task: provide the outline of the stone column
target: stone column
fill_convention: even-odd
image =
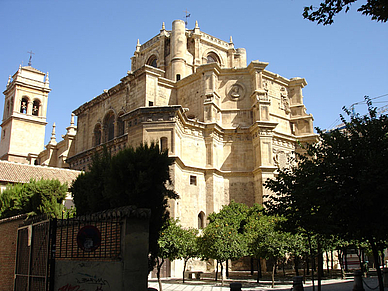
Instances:
[[[33,103],[32,101],[28,101],[27,110],[27,115],[32,115],[32,111]]]
[[[252,61],[248,67],[249,71],[251,75],[251,80],[253,91],[251,94],[251,103],[252,113],[254,120],[252,121],[269,121],[269,111],[270,101],[268,97],[268,93],[265,89],[263,85],[262,76],[262,72],[268,64],[268,63],[261,62],[257,61]]]
[[[187,41],[185,33],[185,22],[182,20],[175,20],[172,25],[171,44],[171,62],[172,76],[172,80],[176,81],[185,77],[186,62],[185,60]]]

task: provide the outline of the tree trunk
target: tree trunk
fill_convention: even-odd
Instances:
[[[344,270],[345,268],[345,272],[348,272],[348,268],[347,255],[347,249],[345,246],[343,254],[345,267]]]
[[[305,258],[306,266],[306,275],[310,275],[310,265],[309,263],[310,257],[308,254]]]
[[[276,267],[277,263],[278,262],[274,259],[272,270],[272,288],[274,288],[275,274]]]
[[[327,273],[328,274],[330,274],[329,265],[330,260],[329,259],[329,255],[327,251],[325,251],[326,259],[327,269],[326,267]]]
[[[254,273],[254,259],[252,256],[250,259],[250,274],[253,275]]]
[[[164,262],[164,260],[165,259],[161,258],[161,263],[158,257],[157,259],[157,276],[159,288],[159,291],[162,291],[162,284],[161,280],[160,275],[161,268]]]
[[[331,250],[331,270],[335,269],[334,268],[334,257],[333,250]]]
[[[362,254],[362,250],[361,248],[357,248],[357,255],[356,253],[358,260],[360,269],[363,273],[363,267]]]
[[[189,260],[185,259],[184,260],[183,276],[183,283],[185,283],[185,273],[187,262]]]
[[[341,249],[337,249],[338,255],[338,259],[340,264],[341,272],[341,278],[344,279],[345,279],[345,273],[343,263],[343,251]]]
[[[312,276],[312,283],[313,291],[315,291],[315,285],[314,276],[315,264],[315,260],[312,249],[311,243],[311,239],[310,235],[308,235],[308,239],[310,254],[312,261],[312,270],[311,268]]]
[[[378,263],[379,257],[377,247],[375,242],[374,241],[373,237],[372,236],[369,240],[372,250],[373,256],[374,256],[376,271],[377,271],[379,287],[379,291],[384,291],[384,289],[382,275],[381,269],[379,264]]]
[[[216,267],[215,280],[217,283],[218,275],[218,260],[216,260]]]
[[[318,278],[318,291],[320,291],[322,290],[321,283],[323,272],[323,258],[322,254],[321,245],[319,241],[318,242],[318,268],[317,272]]]
[[[299,276],[299,258],[296,254],[294,257],[294,264],[295,276]]]
[[[385,266],[385,262],[384,247],[382,246],[380,246],[381,257],[381,261],[380,265],[383,267]]]
[[[257,273],[257,283],[259,283],[261,276],[261,265],[260,258],[258,258],[257,265],[257,270],[258,268]]]
[[[226,260],[226,278],[229,279],[229,260]]]
[[[223,262],[222,261],[220,262],[221,268],[221,286],[224,286],[224,282],[223,269]]]
[[[314,275],[316,266],[315,265],[315,257],[312,253],[311,255],[312,263],[311,274],[312,278],[310,279],[312,279],[312,283],[313,291],[315,291],[315,280]]]

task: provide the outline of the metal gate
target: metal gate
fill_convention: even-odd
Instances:
[[[55,230],[56,220],[47,219],[39,222],[32,222],[29,224],[18,228],[16,261],[15,274],[14,291],[48,291],[53,289],[53,276],[50,277],[50,274],[54,274],[54,256]]]

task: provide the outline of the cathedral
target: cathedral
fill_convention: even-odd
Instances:
[[[274,177],[277,168],[287,166],[298,149],[298,144],[314,140],[316,136],[313,131],[313,116],[307,113],[303,101],[302,89],[307,84],[305,79],[297,77],[290,79],[266,70],[268,63],[256,60],[247,64],[246,49],[236,48],[231,37],[229,41],[222,40],[201,31],[197,22],[193,29],[187,29],[184,20],[174,20],[171,30],[166,30],[164,23],[156,36],[143,44],[137,43],[131,62],[131,70],[114,86],[74,110],[67,132],[62,141],[56,142],[54,125],[49,144],[44,146],[44,138],[48,95],[50,91],[48,75],[29,66],[21,67],[9,80],[6,88],[0,147],[0,159],[23,163],[81,170],[87,170],[94,152],[106,146],[114,153],[127,146],[135,147],[142,143],[157,142],[162,150],[167,149],[174,162],[171,171],[174,189],[181,198],[170,203],[171,216],[180,219],[182,226],[204,228],[208,214],[219,211],[221,207],[233,200],[251,205],[262,202],[267,190],[262,186],[265,179]],[[75,126],[74,114],[78,118]]]

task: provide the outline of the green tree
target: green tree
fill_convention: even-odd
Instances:
[[[385,114],[378,117],[367,98],[369,114],[364,116],[352,115],[349,123],[342,117],[345,126],[345,130],[335,130],[328,132],[318,131],[320,135],[320,142],[306,146],[306,156],[302,157],[297,166],[291,169],[279,170],[279,174],[276,179],[267,181],[264,185],[275,193],[267,205],[270,211],[284,215],[289,223],[299,226],[307,230],[326,235],[337,235],[344,240],[369,241],[376,263],[378,255],[378,245],[387,241],[388,225],[382,222],[388,220],[388,198],[386,194],[388,190],[388,129],[388,118]],[[381,270],[377,268],[380,290],[383,290]]]
[[[343,10],[346,12],[348,12],[352,4],[358,0],[326,0],[320,3],[319,7],[309,6],[304,8],[303,17],[311,21],[315,21],[319,24],[328,25],[332,24],[334,16]],[[371,16],[371,19],[377,21],[386,22],[388,19],[388,0],[366,0],[366,3],[361,6],[356,10],[364,15]]]
[[[232,201],[229,205],[224,206],[219,213],[211,213],[208,218],[209,219],[209,223],[203,231],[202,235],[199,240],[199,248],[204,259],[214,259],[221,264],[221,275],[223,271],[223,262],[230,259],[232,260],[240,258],[246,254],[247,249],[244,234],[243,236],[244,227],[247,217],[248,206],[240,203],[236,203]],[[222,277],[222,285],[223,283],[223,275]],[[216,273],[216,280],[217,278],[217,271]]]
[[[108,179],[111,169],[111,153],[104,146],[102,153],[95,153],[92,157],[92,162],[88,171],[80,174],[71,186],[70,190],[72,194],[73,200],[78,210],[76,215],[83,215],[101,211],[109,208],[110,205],[107,193],[108,187]]]
[[[275,272],[276,268],[280,262],[280,260],[284,258],[289,251],[289,241],[291,238],[291,233],[288,233],[278,230],[276,225],[277,221],[275,220],[271,221],[266,231],[266,235],[265,239],[263,243],[263,254],[264,258],[271,260],[273,261],[272,268],[272,288],[274,288],[275,276]]]
[[[160,276],[160,272],[166,258],[172,261],[178,258],[180,252],[178,242],[181,236],[181,228],[178,224],[176,220],[168,219],[162,227],[158,241],[159,250],[157,260],[157,277],[159,286],[159,290],[162,291],[162,285]]]
[[[130,205],[134,205],[140,208],[147,208],[151,209],[149,239],[150,261],[150,272],[156,262],[158,251],[158,241],[160,230],[169,217],[168,207],[167,203],[169,199],[175,199],[179,197],[172,189],[169,168],[173,164],[173,159],[168,156],[168,151],[160,152],[158,144],[152,143],[150,145],[144,144],[136,148],[126,148],[113,156],[105,148],[101,154],[95,154],[89,171],[79,176],[72,186],[71,190],[77,210],[77,214],[87,214],[107,209]]]
[[[8,185],[4,191],[0,195],[0,218],[4,218],[26,213],[30,216],[45,214],[55,217],[60,217],[65,209],[62,203],[66,196],[68,188],[66,183],[60,183],[59,180],[43,180],[45,179],[37,180],[31,179],[29,183],[21,184]]]
[[[279,225],[280,217],[264,215],[262,207],[258,205],[256,205],[250,209],[249,213],[248,222],[245,226],[245,234],[247,241],[248,250],[249,254],[258,259],[263,258],[272,261],[272,288],[274,288],[275,274],[275,270],[278,265],[285,256],[290,253],[295,244],[294,243],[296,236],[290,233],[282,231]],[[259,275],[258,273],[257,281],[259,281]]]
[[[186,266],[189,259],[199,256],[198,251],[197,244],[197,240],[198,230],[193,228],[189,228],[185,229],[180,225],[178,220],[169,219],[163,227],[160,234],[158,242],[159,248],[159,255],[157,261],[157,276],[159,284],[159,290],[162,290],[162,286],[160,278],[160,270],[166,258],[172,261],[178,259],[182,259],[184,262],[182,277],[184,282]]]
[[[261,266],[260,259],[264,257],[263,242],[264,244],[265,234],[268,223],[268,217],[264,213],[264,208],[260,205],[256,204],[248,210],[247,222],[244,226],[244,234],[246,238],[248,255],[256,259],[258,263],[258,267],[257,282],[259,282],[261,275]]]
[[[187,262],[192,258],[199,257],[198,242],[198,229],[193,228],[189,228],[187,229],[182,229],[180,238],[178,242],[178,244],[180,252],[178,258],[178,259],[182,259],[184,261],[184,265],[182,277],[183,279],[183,284],[185,281],[185,273],[187,265]]]

